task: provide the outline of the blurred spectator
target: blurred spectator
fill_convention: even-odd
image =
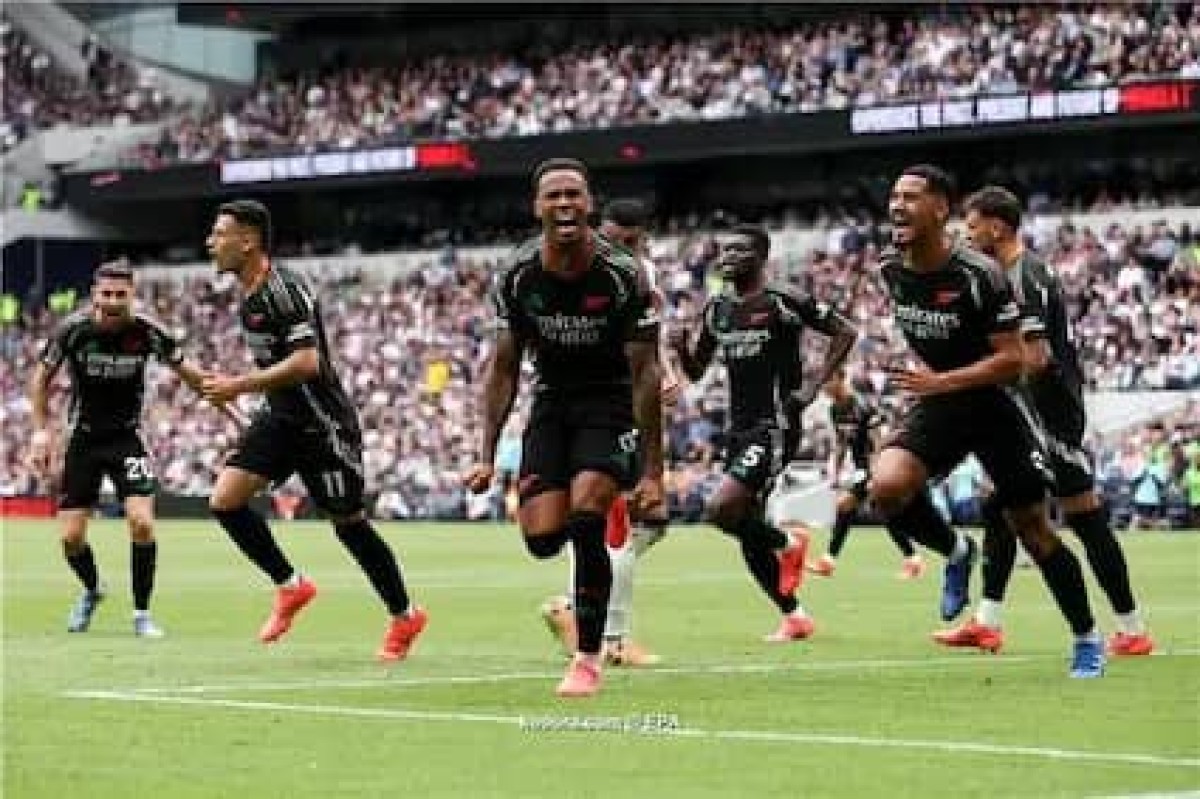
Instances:
[[[48,54],[42,52],[6,17],[0,17],[0,66],[3,70],[3,115],[0,124],[0,153],[7,152],[32,132],[61,124],[79,126],[140,123],[158,120],[174,109],[171,99],[157,87],[153,75],[138,69],[118,58],[90,35],[80,48],[88,67],[86,81],[79,81],[60,71]]]

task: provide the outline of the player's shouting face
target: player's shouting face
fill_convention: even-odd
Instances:
[[[592,200],[586,179],[577,171],[565,169],[552,169],[543,175],[538,183],[535,200],[535,213],[541,221],[546,240],[555,246],[561,247],[574,244],[583,239],[588,222],[588,217],[592,210]]]
[[[892,241],[897,247],[905,248],[920,244],[938,236],[949,217],[949,209],[947,199],[939,193],[931,191],[926,179],[918,175],[904,174],[894,184],[889,201],[889,217],[892,227]]]
[[[747,277],[763,267],[765,258],[760,248],[750,235],[734,234],[723,243],[719,261],[719,266],[722,276],[728,280],[739,281]]]
[[[92,304],[97,325],[107,330],[120,327],[133,316],[133,284],[131,280],[111,277],[99,277],[92,286]]]

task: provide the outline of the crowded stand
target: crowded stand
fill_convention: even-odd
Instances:
[[[329,66],[289,75],[264,74],[245,94],[185,113],[165,128],[159,140],[143,144],[135,155],[146,165],[209,161],[276,153],[355,149],[427,138],[500,138],[620,126],[711,121],[766,114],[812,112],[890,103],[1129,83],[1149,78],[1200,78],[1200,5],[1137,3],[1072,7],[1052,5],[940,7],[915,17],[861,15],[837,20],[808,20],[773,29],[725,29],[719,32],[657,37],[637,35],[614,41],[573,45],[551,53],[533,44],[523,52],[430,57],[378,64]]]
[[[3,118],[0,122],[0,153],[7,152],[33,132],[61,125],[76,127],[141,123],[162,119],[174,109],[173,100],[157,86],[153,70],[138,68],[123,60],[91,36],[81,43],[80,51],[86,66],[86,76],[80,80],[60,69],[49,54],[41,50],[9,19],[0,17],[0,50],[3,69]]]
[[[506,513],[505,489],[516,472],[523,410],[520,404],[498,450],[499,487],[481,498],[467,497],[458,476],[472,464],[477,387],[489,344],[484,296],[497,265],[446,247],[409,273],[322,272],[312,276],[322,299],[330,341],[365,429],[368,490],[377,497],[375,512],[388,518],[494,518]],[[1081,349],[1090,390],[1200,389],[1200,235],[1190,226],[1080,228],[1069,222],[1026,231],[1061,276]],[[891,394],[886,370],[907,357],[900,339],[890,328],[885,296],[872,271],[884,231],[873,223],[831,225],[820,249],[774,253],[776,279],[844,309],[864,334],[848,369],[855,388],[894,411],[899,400]],[[235,433],[225,419],[191,393],[169,370],[154,370],[148,392],[144,430],[165,490],[181,495],[205,495]],[[1128,497],[1129,519],[1142,526],[1165,522],[1169,503],[1183,494],[1197,467],[1196,406],[1153,432],[1139,430],[1119,440],[1097,440],[1106,488],[1113,497]],[[234,288],[209,275],[139,281],[140,306],[186,336],[185,349],[199,364],[233,369],[245,357],[236,320]],[[675,515],[695,519],[720,464],[718,431],[723,428],[725,409],[721,370],[715,370],[703,382],[685,389],[667,425],[670,496]],[[714,233],[661,239],[652,254],[668,302],[667,325],[693,319],[708,293],[721,289],[710,267],[717,251]],[[29,309],[20,323],[0,328],[0,381],[6,398],[0,421],[6,441],[23,441],[30,426],[24,379],[61,313]],[[0,463],[0,493],[11,495],[46,491],[29,471],[20,447],[9,447]],[[826,463],[833,438],[821,414],[810,414],[801,459]]]

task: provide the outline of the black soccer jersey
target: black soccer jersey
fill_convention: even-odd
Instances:
[[[143,406],[146,362],[153,357],[164,363],[179,364],[183,358],[178,342],[160,322],[138,312],[127,324],[116,330],[105,330],[96,325],[91,308],[69,316],[45,345],[40,361],[54,371],[65,361],[68,365],[72,388],[70,421],[73,428],[92,433],[135,429],[138,424]]]
[[[535,237],[517,248],[505,269],[497,275],[491,298],[495,327],[509,330],[530,353],[536,369],[536,392],[611,389],[629,394],[631,375],[625,348],[626,341],[658,341],[658,319],[645,272],[628,251],[596,233],[594,258],[589,268],[580,275],[566,278],[543,269],[541,237]]]
[[[890,248],[881,255],[881,271],[894,305],[894,318],[913,351],[934,371],[941,372],[963,367],[979,361],[994,353],[988,337],[998,332],[1017,329],[1020,323],[1020,312],[1014,300],[1009,286],[998,266],[984,255],[959,244],[955,245],[944,268],[931,272],[919,273],[906,268],[900,251]]]
[[[883,423],[883,417],[869,406],[862,398],[855,394],[851,394],[843,403],[831,403],[829,410],[830,420],[840,441],[850,451],[855,469],[865,469],[869,467],[873,446],[870,432]]]
[[[317,300],[300,275],[285,267],[273,265],[261,285],[241,301],[239,317],[244,336],[257,366],[264,368],[280,363],[296,350],[309,347],[317,347],[320,364],[319,374],[311,380],[265,393],[270,412],[303,424],[312,424],[329,431],[344,429],[358,431],[357,416],[333,366]]]
[[[832,311],[827,305],[774,288],[743,298],[721,295],[710,299],[704,309],[698,350],[714,349],[722,356],[728,372],[730,405],[730,425],[732,430],[748,430],[764,424],[787,428],[789,423],[784,414],[784,403],[789,394],[801,387],[800,337],[806,326],[832,337],[839,329]]]
[[[1030,337],[1046,339],[1050,351],[1051,361],[1046,370],[1030,379],[1026,387],[1038,412],[1051,431],[1082,435],[1085,415],[1083,395],[1083,377],[1060,282],[1043,260],[1026,249],[1007,275],[1023,316],[1023,328]]]

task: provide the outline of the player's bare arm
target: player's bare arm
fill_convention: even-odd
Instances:
[[[203,383],[208,374],[198,367],[185,360],[171,366],[182,382],[198,394],[204,395]],[[214,406],[224,415],[232,421],[238,428],[244,428],[247,424],[245,418],[234,406],[227,402],[213,402]]]
[[[668,344],[675,353],[681,370],[690,381],[699,380],[704,374],[711,362],[716,350],[716,340],[710,336],[704,335],[702,330],[699,335],[694,335],[687,327],[681,326],[672,329],[668,337]]]
[[[817,379],[795,391],[790,398],[792,404],[802,409],[811,404],[820,389],[843,363],[856,342],[858,337],[858,330],[844,317],[834,312],[829,315],[828,322],[834,328]]]
[[[216,374],[203,376],[201,392],[206,399],[217,404],[223,404],[242,394],[269,392],[299,384],[317,377],[320,372],[320,359],[317,347],[303,347],[294,351],[285,359],[274,365],[237,376]]]
[[[658,359],[657,337],[651,341],[631,341],[626,344],[626,352],[631,366],[634,413],[639,432],[643,474],[634,492],[634,508],[642,515],[663,515],[664,492],[662,483],[664,467],[661,390],[662,374]]]
[[[30,394],[33,429],[31,440],[31,460],[35,469],[44,475],[49,471],[50,461],[51,437],[49,429],[49,386],[55,370],[40,362],[35,365],[30,385]]]
[[[481,493],[487,490],[493,479],[495,453],[502,429],[509,416],[517,391],[523,347],[520,341],[510,330],[504,329],[497,332],[492,354],[485,369],[483,401],[484,415],[483,432],[475,465],[463,481],[473,493]]]
[[[939,373],[924,366],[892,372],[892,377],[896,385],[903,390],[919,396],[930,396],[1011,383],[1020,377],[1025,366],[1023,347],[1019,329],[993,333],[989,338],[993,350],[992,354],[970,365]]]

